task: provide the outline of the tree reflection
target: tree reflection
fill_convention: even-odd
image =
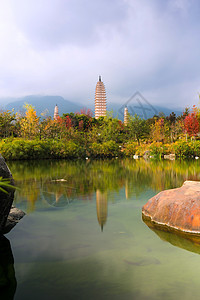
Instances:
[[[75,199],[82,201],[87,201],[92,199],[94,194],[97,190],[108,192],[118,192],[124,188],[125,190],[125,198],[130,199],[133,197],[140,197],[141,193],[149,189],[153,190],[157,192],[162,190],[181,186],[185,180],[200,180],[200,165],[195,161],[151,161],[127,159],[114,159],[112,160],[105,160],[83,161],[78,160],[74,161],[59,160],[59,161],[48,160],[27,162],[9,162],[8,164],[11,170],[16,183],[20,188],[16,193],[15,201],[18,202],[26,201],[28,206],[26,211],[33,211],[38,200],[44,199],[48,199],[50,206],[53,202],[55,206],[65,206]]]

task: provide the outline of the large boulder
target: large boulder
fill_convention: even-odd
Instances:
[[[200,234],[200,182],[194,181],[185,181],[182,187],[174,189],[166,190],[159,193],[155,196],[150,199],[142,208],[143,219],[146,220],[148,219],[154,225],[165,230],[173,230],[186,233],[193,234]]]
[[[9,240],[4,236],[0,234],[0,283],[1,299],[14,299],[15,292],[16,290],[17,284],[15,276],[14,264],[14,260]]]
[[[2,187],[8,192],[6,194],[4,191],[0,190],[0,234],[4,232],[4,229],[7,219],[9,213],[14,199],[14,189]],[[14,185],[14,181],[11,173],[3,157],[0,154],[0,177],[2,177],[4,179],[9,179],[9,183],[12,185]]]

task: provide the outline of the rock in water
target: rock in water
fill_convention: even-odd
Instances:
[[[11,231],[11,230],[19,221],[21,219],[24,217],[25,213],[21,210],[13,206],[12,207],[10,211],[5,225],[3,230],[3,234],[5,234]]]
[[[0,233],[3,233],[4,229],[7,219],[9,213],[14,199],[14,189],[7,188],[3,188],[9,193],[6,193],[2,191],[0,191]],[[10,181],[10,184],[14,185],[14,181],[11,173],[4,159],[0,153],[0,177],[11,180]]]
[[[159,229],[171,230],[175,230],[181,232],[192,234],[200,234],[200,182],[196,181],[185,181],[182,187],[174,189],[162,191],[152,198],[144,205],[142,209],[143,219],[148,219],[153,224],[158,227],[163,227]]]

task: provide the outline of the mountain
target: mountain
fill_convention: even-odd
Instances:
[[[55,105],[58,105],[59,114],[61,117],[63,113],[78,112],[84,108],[91,108],[94,117],[94,101],[89,105],[85,106],[78,103],[74,103],[67,100],[60,96],[44,96],[30,95],[32,96],[27,96],[20,98],[9,98],[10,101],[11,102],[3,106],[5,110],[11,110],[14,108],[15,112],[20,111],[24,111],[23,107],[25,103],[32,104],[35,108],[38,116],[40,116],[43,112],[47,111],[46,115],[53,117]],[[148,118],[153,117],[156,113],[157,115],[161,112],[167,116],[173,111],[176,115],[180,115],[183,109],[175,110],[155,105],[154,106],[145,101],[141,97],[140,99],[136,98],[136,102],[135,100],[128,103],[121,103],[123,104],[108,102],[107,105],[107,111],[112,112],[114,117],[118,117],[122,121],[124,117],[124,108],[126,104],[130,114],[133,115],[136,113],[142,118]]]
[[[47,111],[47,115],[53,117],[54,113],[54,109],[56,104],[58,105],[59,113],[60,117],[64,113],[77,112],[84,107],[80,105],[81,104],[71,102],[67,100],[60,96],[40,96],[33,95],[29,96],[26,96],[22,98],[17,98],[11,102],[5,105],[4,109],[9,110],[15,109],[15,112],[20,111],[24,111],[23,107],[25,103],[32,104],[35,108],[38,116],[40,116],[43,112]]]

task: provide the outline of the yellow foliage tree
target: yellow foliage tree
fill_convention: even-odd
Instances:
[[[156,120],[154,124],[151,125],[151,136],[153,141],[157,142],[161,142],[163,143],[165,138],[166,128],[166,126],[163,118],[159,118],[161,119]]]
[[[24,108],[26,109],[25,116],[23,117],[20,116],[18,122],[19,122],[20,130],[20,134],[22,137],[32,139],[36,137],[39,133],[39,117],[37,117],[35,109],[31,104],[25,103]]]
[[[42,137],[45,138],[53,138],[53,140],[56,136],[57,138],[58,130],[58,124],[56,120],[53,120],[49,117],[45,119],[41,122],[41,129]]]

